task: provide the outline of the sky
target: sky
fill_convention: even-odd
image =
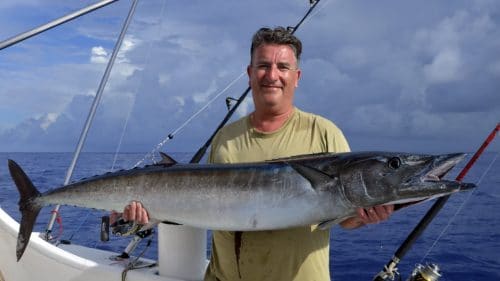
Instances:
[[[324,116],[341,128],[354,151],[372,150],[432,153],[475,151],[500,120],[500,0],[416,1],[322,0],[296,34],[303,41],[302,76],[295,94],[295,103],[298,108]],[[99,152],[147,152],[156,149],[168,152],[194,152],[205,142],[227,112],[226,97],[238,98],[249,85],[245,70],[249,60],[250,38],[262,26],[294,26],[309,8],[309,1],[298,0],[266,1],[188,1],[148,0],[140,1],[107,83],[84,149]],[[131,4],[123,0],[0,51],[0,152],[37,151],[53,152],[74,150],[101,79]],[[0,40],[6,39],[96,2],[92,1],[40,0],[1,0],[0,5]],[[247,98],[232,119],[240,118],[253,110],[252,98]],[[500,139],[491,145],[491,151],[500,151]],[[170,133],[175,137],[165,140]]]

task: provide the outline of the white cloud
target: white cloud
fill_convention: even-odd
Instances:
[[[91,52],[90,62],[92,63],[103,64],[107,63],[108,61],[109,60],[107,51],[101,46],[95,46],[97,47],[92,47]]]
[[[425,65],[423,70],[428,81],[431,83],[448,82],[458,80],[462,77],[462,69],[463,65],[460,53],[458,50],[448,49],[444,49],[437,54],[429,65]]]
[[[395,135],[403,148],[408,141],[418,145],[418,139],[430,140],[438,135],[457,136],[459,131],[475,136],[480,128],[473,123],[488,123],[500,116],[500,99],[498,95],[500,68],[498,49],[500,45],[499,1],[434,1],[402,4],[395,0],[384,5],[363,1],[332,1],[298,30],[304,46],[302,66],[303,74],[296,96],[297,106],[323,115],[337,122],[354,139],[377,139]],[[248,64],[248,50],[252,33],[262,25],[291,25],[301,17],[307,8],[307,3],[297,1],[289,5],[272,1],[242,2],[201,2],[196,5],[170,3],[167,9],[160,9],[166,2],[148,1],[141,4],[125,38],[99,108],[96,126],[107,135],[95,135],[94,147],[113,147],[113,135],[119,135],[125,117],[131,116],[126,135],[131,150],[149,149],[148,145],[181,124],[227,85]],[[125,2],[117,2],[112,9],[89,15],[62,28],[46,34],[43,40],[34,38],[0,56],[0,111],[16,111],[17,120],[0,120],[0,127],[17,129],[12,135],[25,140],[26,147],[35,147],[37,133],[47,134],[46,147],[58,142],[74,143],[73,134],[77,137],[91,100],[86,93],[95,93],[129,5]],[[190,124],[193,130],[173,149],[190,150],[186,143],[198,143],[226,111],[225,96],[237,97],[248,85],[246,78],[242,78]],[[235,115],[242,116],[253,110],[250,94]],[[55,1],[73,9],[82,3]],[[466,139],[457,137],[457,144],[467,147]],[[6,139],[0,136],[0,144],[12,141],[12,137]],[[222,4],[227,5],[231,13],[220,10]],[[30,116],[45,116],[43,120]],[[40,16],[48,11],[41,9]],[[61,42],[60,36],[68,39]]]
[[[174,98],[178,103],[181,108],[185,106],[186,104],[186,103],[185,99],[181,96],[175,96]]]
[[[47,115],[42,118],[42,122],[40,125],[40,126],[42,129],[47,130],[47,129],[52,123],[56,122],[59,115],[58,113],[48,113]]]
[[[161,86],[166,86],[171,80],[171,75],[167,73],[161,73],[159,74],[158,75],[158,82],[160,85]]]
[[[349,67],[359,67],[364,65],[367,61],[368,54],[366,52],[362,47],[358,46],[346,46],[338,50],[335,55],[336,61],[337,61],[344,66]]]
[[[127,35],[124,39],[117,55],[117,63],[130,63],[130,61],[128,57],[127,56],[130,52],[137,48],[141,44],[141,40],[140,40],[136,38],[132,35]]]
[[[240,105],[237,111],[236,112],[237,117],[240,118],[249,114],[253,111],[254,107],[253,100],[251,96],[251,93],[249,93],[246,98]]]
[[[195,102],[196,103],[203,104],[203,105],[209,101],[210,96],[216,92],[217,88],[217,84],[215,80],[212,80],[210,84],[206,91],[202,92],[194,93],[192,98]]]

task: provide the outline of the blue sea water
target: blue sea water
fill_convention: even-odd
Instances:
[[[443,276],[440,280],[500,280],[500,218],[498,210],[500,206],[500,160],[495,161],[486,175],[484,173],[496,157],[497,153],[485,153],[464,179],[468,182],[479,183],[479,187],[475,191],[453,195],[440,213],[400,263],[398,267],[403,279],[407,278],[417,263],[435,263],[439,265]],[[427,202],[398,211],[386,222],[353,230],[345,230],[337,226],[331,229],[330,268],[332,279],[337,281],[352,280],[371,280],[389,260],[402,242],[434,202]],[[18,221],[20,216],[17,209],[18,193],[11,180],[7,168],[7,159],[14,159],[22,166],[38,188],[42,191],[61,185],[72,157],[71,153],[0,153],[0,170],[0,206]],[[99,237],[100,218],[108,212],[63,206],[60,212],[62,219],[62,227],[55,225],[54,232],[55,236],[62,230],[61,239],[69,239],[74,243],[119,252],[128,244],[128,239],[112,236],[110,242],[100,242]],[[130,168],[143,158],[144,154],[119,154],[113,166],[115,154],[105,153],[83,153],[76,167],[73,179],[77,179],[107,172],[113,170]],[[44,208],[40,215],[35,230],[44,231],[52,208]],[[156,258],[156,242],[153,238],[153,245],[146,250],[145,257]],[[179,153],[173,155],[181,161],[189,160],[190,154]],[[466,161],[449,173],[448,178],[454,178]],[[141,251],[144,247],[144,243],[135,251]]]

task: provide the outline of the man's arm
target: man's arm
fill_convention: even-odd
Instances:
[[[349,218],[341,222],[340,224],[343,228],[348,229],[354,229],[362,226],[368,224],[375,224],[387,220],[392,214],[394,209],[394,205],[380,205],[372,208],[366,209],[361,208],[357,209],[357,216]]]

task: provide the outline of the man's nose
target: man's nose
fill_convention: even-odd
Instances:
[[[277,65],[273,64],[267,69],[266,74],[266,79],[268,79],[270,81],[275,81],[279,79],[279,77],[280,73],[278,68]]]

